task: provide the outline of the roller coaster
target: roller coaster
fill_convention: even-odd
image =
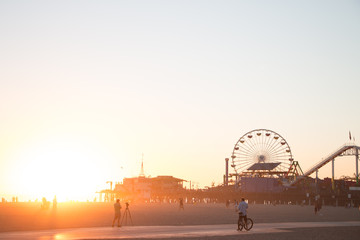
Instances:
[[[329,155],[311,167],[301,175],[297,176],[296,178],[292,180],[287,182],[283,182],[284,187],[285,186],[290,186],[294,185],[315,172],[316,172],[317,175],[318,170],[327,164],[327,163],[332,162],[332,182],[334,182],[334,164],[335,158],[342,156],[355,156],[356,172],[355,171],[356,182],[358,185],[359,181],[359,176],[358,167],[359,157],[360,147],[355,145],[354,143],[347,143],[349,144],[345,144]]]

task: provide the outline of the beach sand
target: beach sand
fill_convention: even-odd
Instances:
[[[40,208],[40,203],[0,203],[0,232],[31,230],[54,229],[69,228],[92,227],[102,227],[111,226],[114,214],[113,203],[59,203],[57,209],[50,208],[46,210]],[[178,204],[158,203],[151,203],[149,204],[130,204],[129,208],[132,220],[134,226],[163,226],[168,225],[172,226],[191,225],[236,224],[238,216],[233,205],[226,208],[225,204],[185,204],[185,210],[179,210]],[[282,222],[318,222],[341,221],[360,221],[360,211],[356,208],[332,207],[324,206],[319,213],[315,216],[313,206],[279,205],[274,205],[249,204],[248,216],[254,220],[254,223],[279,223],[280,228]],[[125,205],[122,202],[122,219],[124,215]],[[131,225],[129,216],[127,223],[123,220],[124,225]]]

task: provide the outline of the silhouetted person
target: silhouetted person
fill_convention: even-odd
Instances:
[[[183,200],[181,197],[179,200],[179,210],[184,210],[184,207]]]
[[[314,211],[316,215],[317,213],[318,212],[319,212],[322,206],[321,201],[320,203],[320,199],[316,199],[314,205]]]
[[[319,201],[315,200],[314,205],[314,210],[315,216],[317,214],[318,210],[318,202]]]
[[[115,214],[112,225],[113,228],[116,220],[118,221],[118,227],[122,226],[120,225],[121,211],[120,211],[122,207],[121,207],[120,203],[120,199],[117,199],[115,205],[114,203],[114,208]]]
[[[41,208],[44,209],[48,209],[49,207],[50,202],[47,201],[45,197],[42,198],[42,203]]]
[[[57,199],[55,194],[53,201],[53,209],[56,209],[57,207]]]
[[[237,200],[234,200],[234,204],[235,212],[238,212],[238,204],[239,204]]]

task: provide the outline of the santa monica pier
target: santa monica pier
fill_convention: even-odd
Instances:
[[[356,146],[354,142],[345,144],[331,152],[308,169],[301,169],[301,163],[293,158],[290,146],[283,136],[276,132],[268,129],[255,129],[242,135],[234,145],[230,156],[225,159],[225,166],[223,172],[223,184],[217,186],[213,185],[204,189],[193,188],[191,182],[171,176],[146,177],[142,163],[139,177],[124,178],[122,182],[108,182],[109,188],[97,192],[99,196],[99,201],[112,201],[116,198],[126,201],[157,202],[177,202],[180,198],[186,203],[206,202],[204,203],[219,202],[229,203],[238,200],[244,195],[252,203],[277,204],[293,204],[310,205],[317,201],[325,205],[353,207],[360,207],[360,190],[358,164],[360,147]],[[336,163],[340,164],[343,156],[354,156],[354,176],[335,179]],[[331,176],[323,179],[318,179],[318,172],[323,166],[331,164]],[[315,173],[315,177],[309,176]]]

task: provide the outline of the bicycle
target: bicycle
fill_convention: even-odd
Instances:
[[[239,214],[238,225],[238,229],[236,230],[241,231],[244,229],[247,231],[249,231],[253,226],[253,220],[250,218],[248,216],[245,224],[244,217],[240,212]]]

